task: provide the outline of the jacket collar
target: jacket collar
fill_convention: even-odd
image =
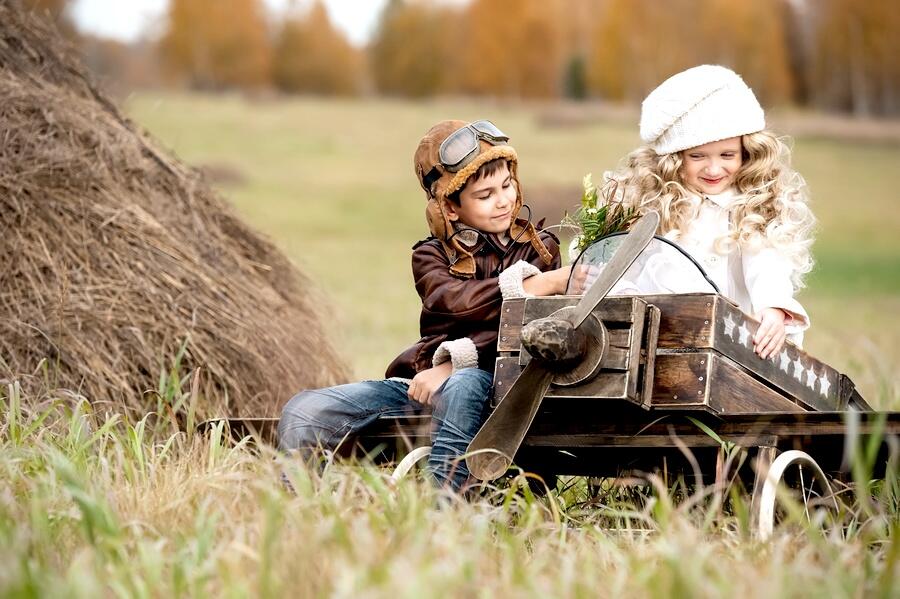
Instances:
[[[507,238],[506,243],[502,242],[498,234],[482,232],[454,222],[454,228],[457,232],[454,236],[464,248],[473,253],[477,252],[485,245],[488,237],[490,241],[489,247],[495,250],[505,251],[511,242],[511,239]]]
[[[456,231],[455,238],[458,239],[461,244],[467,248],[471,249],[481,242],[480,234],[476,231],[474,229],[461,227],[454,222],[454,230]]]

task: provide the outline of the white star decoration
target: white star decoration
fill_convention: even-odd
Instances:
[[[735,326],[735,322],[732,317],[730,313],[723,321],[725,328],[724,334],[729,338],[733,339]]]
[[[741,324],[738,330],[739,331],[740,341],[741,344],[749,347],[749,342],[750,332],[748,328],[742,323]]]
[[[829,391],[830,386],[830,382],[824,374],[819,378],[820,390],[823,395],[827,395]]]
[[[809,388],[814,390],[816,379],[817,381],[817,376],[815,372],[811,367],[806,372],[807,380],[806,384]]]
[[[780,369],[789,374],[789,371],[791,361],[785,348],[779,355],[780,363]]]
[[[805,370],[801,360],[799,357],[793,362],[795,370],[793,375],[798,381],[802,381],[803,374]]]

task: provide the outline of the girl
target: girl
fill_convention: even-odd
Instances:
[[[810,249],[814,219],[809,208],[804,179],[789,167],[789,148],[766,128],[763,111],[750,88],[729,68],[706,65],[689,69],[666,80],[643,101],[640,128],[644,145],[630,154],[619,171],[605,175],[605,194],[642,213],[654,209],[661,215],[660,233],[685,249],[701,264],[722,293],[762,323],[753,339],[755,350],[763,359],[779,354],[786,336],[799,345],[809,322],[808,314],[792,296],[802,285],[802,276],[812,268]],[[620,282],[618,292],[673,293],[693,291],[694,273],[680,272],[675,263],[653,265],[649,255],[638,275]]]

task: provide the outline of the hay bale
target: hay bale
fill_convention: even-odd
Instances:
[[[161,369],[167,368],[186,339],[186,351],[179,368],[184,375],[200,367],[200,414],[272,415],[298,389],[335,383],[347,377],[347,370],[330,346],[311,284],[274,246],[242,223],[205,183],[200,173],[158,148],[149,135],[135,127],[92,83],[62,40],[14,1],[0,3],[0,379],[20,380],[36,394],[50,382],[116,408],[138,414],[155,408]],[[41,376],[42,362],[50,374]]]

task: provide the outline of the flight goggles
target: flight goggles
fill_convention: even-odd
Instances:
[[[441,144],[439,150],[439,155],[441,163],[447,171],[455,173],[462,169],[472,161],[479,153],[479,140],[483,140],[492,145],[503,145],[509,141],[509,137],[502,132],[491,122],[487,120],[479,120],[458,129],[445,139]]]
[[[455,173],[461,170],[470,163],[479,153],[479,141],[483,140],[492,145],[504,145],[509,141],[509,137],[501,131],[491,122],[487,120],[479,120],[459,128],[447,137],[441,144],[439,148],[439,160],[444,169],[449,172]],[[435,167],[424,178],[423,182],[427,190],[442,175]]]

